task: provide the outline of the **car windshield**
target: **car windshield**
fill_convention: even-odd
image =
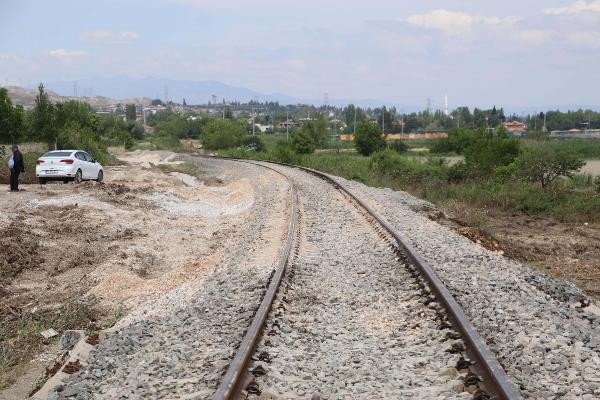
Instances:
[[[64,151],[53,151],[45,154],[43,157],[66,157],[70,156],[72,152]]]

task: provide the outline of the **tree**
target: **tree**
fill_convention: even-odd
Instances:
[[[313,138],[310,134],[305,131],[300,131],[293,135],[291,145],[295,153],[300,154],[312,154],[315,150],[315,143]]]
[[[214,119],[207,123],[202,132],[200,139],[204,148],[211,150],[224,149],[238,146],[241,142],[245,135],[244,129],[236,122],[231,120]]]
[[[320,147],[324,146],[327,142],[328,130],[328,123],[323,116],[319,116],[316,120],[307,122],[302,128],[301,131],[312,137],[313,141],[316,146]]]
[[[357,107],[352,103],[343,109],[344,120],[346,125],[346,133],[354,133],[355,127],[355,121],[357,126],[365,120],[367,119],[366,115],[363,109]]]
[[[49,149],[50,148],[56,147],[57,135],[57,130],[55,118],[55,107],[50,101],[48,96],[44,89],[43,83],[38,86],[38,93],[35,100],[35,106],[33,109],[31,117],[31,129],[32,139],[41,140],[48,144]]]
[[[136,107],[135,104],[126,104],[125,111],[126,116],[126,120],[130,122],[136,121],[137,117]]]
[[[154,106],[163,105],[163,104],[162,100],[158,99],[152,99],[151,101],[151,105]]]
[[[559,177],[571,177],[585,165],[585,162],[578,157],[575,153],[571,152],[567,149],[556,146],[549,147],[533,146],[525,151],[516,161],[516,167],[519,176],[531,182],[539,182],[544,189]]]
[[[374,152],[384,149],[386,144],[380,128],[376,122],[370,121],[365,121],[358,127],[354,140],[356,149],[361,155],[367,156]]]
[[[57,103],[55,106],[55,111],[54,122],[57,129],[59,130],[69,123],[75,123],[83,127],[88,127],[97,131],[98,123],[96,115],[89,104],[73,100],[70,100],[63,103]]]
[[[4,88],[0,88],[0,143],[17,143],[22,137],[24,127],[23,118],[23,110],[21,106],[14,107],[6,89]]]
[[[485,136],[477,140],[467,147],[464,153],[465,157],[465,162],[468,168],[476,174],[488,176],[495,172],[496,168],[509,165],[514,161],[519,154],[520,150],[520,143],[517,139],[497,136]]]

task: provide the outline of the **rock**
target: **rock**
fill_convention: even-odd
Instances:
[[[80,339],[82,334],[78,331],[72,330],[67,330],[63,335],[60,340],[59,343],[59,348],[62,350],[71,350]]]

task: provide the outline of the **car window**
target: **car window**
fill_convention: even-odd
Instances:
[[[47,153],[42,157],[69,157],[72,153],[73,152],[63,151],[52,151]]]
[[[81,152],[77,152],[75,155],[75,157],[79,159],[79,160],[86,161],[84,154]]]
[[[86,161],[91,162],[93,162],[93,158],[87,153],[83,153],[85,157]]]

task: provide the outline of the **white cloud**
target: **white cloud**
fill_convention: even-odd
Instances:
[[[452,34],[462,34],[471,31],[475,26],[500,27],[512,27],[520,18],[512,16],[503,17],[491,16],[486,16],[442,9],[436,9],[423,14],[410,15],[406,20],[410,24],[429,29],[434,29],[443,31]]]
[[[553,36],[553,32],[545,30],[523,30],[515,33],[515,35],[518,40],[530,45],[539,45],[543,44],[549,40]]]
[[[572,44],[579,47],[594,48],[600,48],[600,31],[585,31],[581,32],[577,32],[569,33],[566,36],[567,40]]]
[[[87,53],[83,51],[68,51],[62,48],[57,48],[59,49],[49,50],[48,54],[53,57],[62,57],[79,56],[84,55]]]
[[[139,35],[137,33],[129,31],[114,32],[107,30],[94,30],[83,32],[80,36],[80,40],[84,42],[93,43],[113,44],[130,43],[137,41],[139,39]]]
[[[569,15],[578,14],[586,12],[596,12],[600,13],[600,0],[593,0],[588,3],[587,1],[581,0],[564,7],[543,9],[545,14],[558,15]]]
[[[285,61],[285,65],[290,68],[300,70],[302,70],[306,69],[306,64],[304,60],[302,59],[289,59]]]

